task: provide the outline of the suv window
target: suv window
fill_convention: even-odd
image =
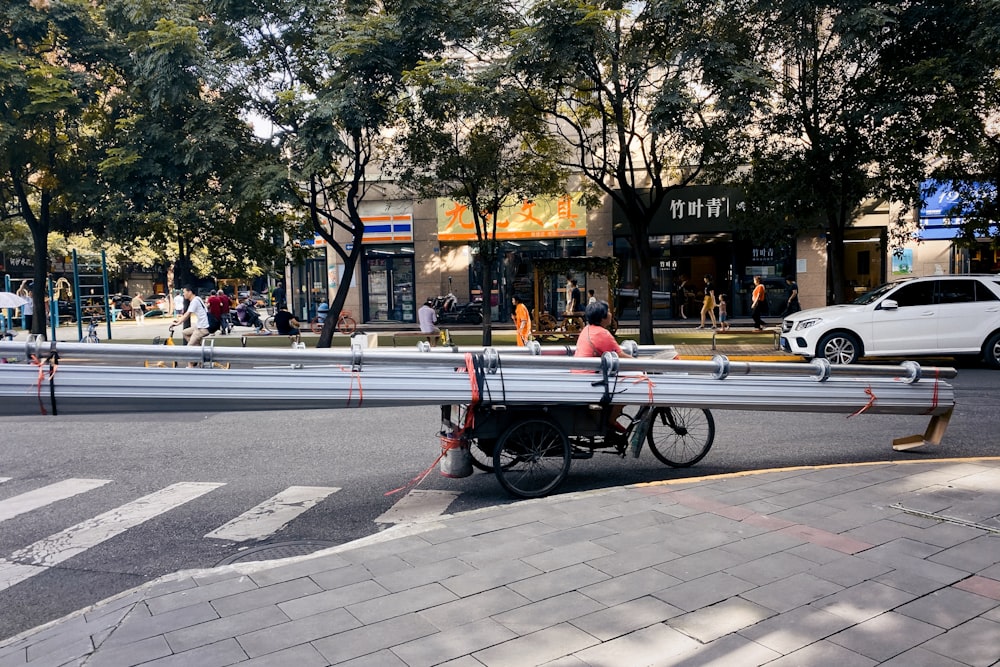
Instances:
[[[888,297],[896,301],[899,307],[904,307],[928,305],[933,303],[934,289],[934,284],[939,281],[917,281],[903,286]]]
[[[1000,300],[994,292],[984,283],[977,281],[976,286],[976,300],[980,302],[993,301]]]
[[[938,301],[941,304],[966,303],[974,302],[976,299],[976,285],[978,281],[962,279],[963,280],[945,280],[937,281],[939,286]]]

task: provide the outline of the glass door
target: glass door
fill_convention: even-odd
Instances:
[[[365,259],[366,285],[366,304],[365,321],[394,321],[411,323],[416,321],[416,310],[414,290],[414,262],[412,254],[393,254],[384,250],[372,250]]]

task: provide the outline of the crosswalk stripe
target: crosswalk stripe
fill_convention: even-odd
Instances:
[[[74,556],[154,517],[182,505],[224,485],[220,483],[177,483],[73,526],[17,551],[7,559],[0,559],[0,592],[67,560]]]
[[[19,515],[100,487],[111,482],[109,480],[72,478],[18,495],[0,502],[0,522],[13,518]]]
[[[418,490],[411,491],[387,511],[374,520],[378,523],[404,523],[436,516],[443,514],[460,493],[455,491],[433,490]]]
[[[209,533],[204,537],[239,542],[255,539],[260,540],[274,534],[298,516],[330,495],[339,491],[340,487],[324,487],[292,486],[235,518],[224,525]]]
[[[12,478],[6,477],[0,477],[0,483],[3,483],[10,480]]]

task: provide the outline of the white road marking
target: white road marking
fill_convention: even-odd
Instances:
[[[7,520],[50,504],[102,486],[108,483],[112,480],[86,479],[80,479],[72,478],[18,495],[0,502],[0,522]]]
[[[311,508],[330,495],[339,491],[340,487],[324,487],[292,486],[235,518],[224,525],[209,533],[204,537],[239,542],[255,539],[259,540],[269,537],[284,527],[299,515]]]
[[[417,489],[410,492],[387,511],[374,520],[378,523],[405,523],[442,515],[460,493],[455,491],[429,490],[421,490]]]
[[[10,587],[63,562],[135,526],[197,498],[225,484],[219,483],[177,483],[71,527],[17,551],[7,559],[0,559],[0,591]]]
[[[0,483],[3,483],[10,480],[12,478],[6,477],[0,477]]]

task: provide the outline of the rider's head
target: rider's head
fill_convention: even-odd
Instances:
[[[606,302],[598,300],[587,305],[585,312],[585,319],[588,324],[600,326],[609,315],[609,307]]]

